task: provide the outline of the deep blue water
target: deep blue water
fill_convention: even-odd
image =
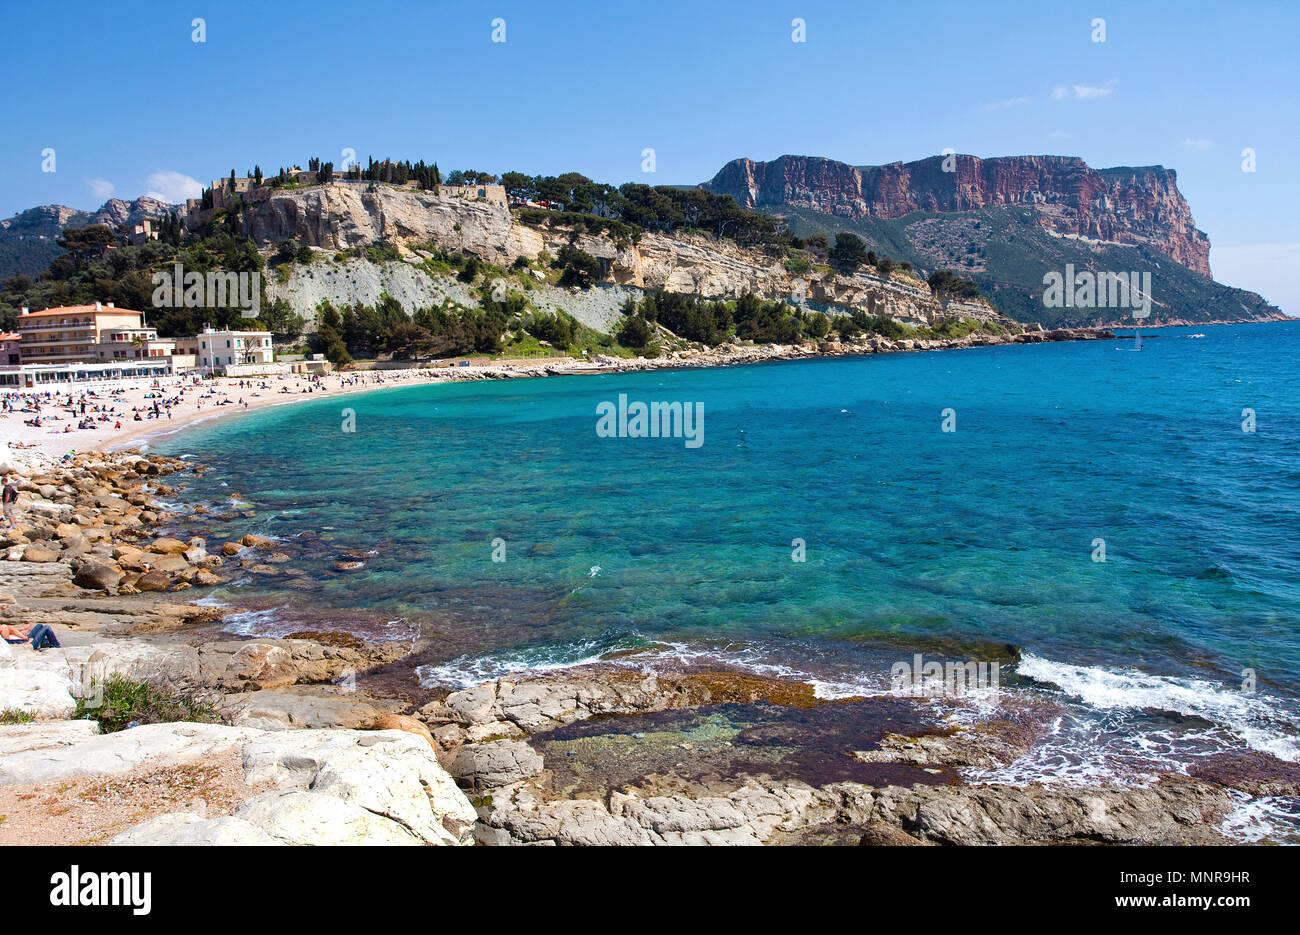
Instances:
[[[1097,341],[774,363],[731,368],[419,386],[299,404],[196,427],[157,446],[215,465],[192,492],[216,501],[235,490],[254,502],[258,517],[218,526],[218,534],[326,535],[292,563],[325,583],[311,599],[341,613],[358,608],[436,628],[441,639],[426,671],[431,681],[470,681],[529,663],[563,664],[635,647],[729,659],[814,676],[830,691],[887,684],[889,662],[923,651],[983,659],[984,643],[1012,644],[1026,654],[1019,671],[1099,710],[1156,709],[1195,713],[1262,749],[1295,755],[1293,704],[1300,653],[1300,323],[1160,330],[1137,352],[1131,342]],[[705,413],[704,445],[690,450],[681,439],[599,438],[595,407],[624,393],[632,400],[700,402]],[[334,553],[347,546],[378,551],[359,572],[332,572]],[[243,600],[277,591],[261,578],[236,590]],[[1242,693],[1243,669],[1255,670],[1258,692]],[[942,432],[943,409],[955,409],[956,432]],[[344,406],[355,410],[355,433],[342,432]],[[794,539],[806,542],[806,562],[791,561]],[[295,594],[279,613],[290,618],[305,599]],[[1256,411],[1257,431],[1242,431],[1246,408]],[[497,537],[505,541],[505,562],[491,561]],[[1105,539],[1106,562],[1094,562],[1095,539]]]

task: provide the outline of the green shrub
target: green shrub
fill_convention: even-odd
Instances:
[[[78,699],[73,718],[96,720],[103,732],[115,732],[125,729],[133,722],[140,724],[175,722],[179,721],[213,723],[219,723],[220,719],[212,706],[194,699],[164,691],[147,683],[130,680],[118,675],[110,675],[107,679],[93,687],[99,687],[99,698]]]
[[[643,317],[637,315],[626,318],[619,329],[617,335],[617,339],[621,345],[640,350],[647,348],[652,336],[652,331],[649,325]]]
[[[928,283],[933,291],[937,294],[943,294],[966,298],[979,298],[980,292],[978,285],[973,281],[959,277],[949,270],[942,269],[934,272],[928,279]]]
[[[792,274],[799,275],[807,273],[811,268],[811,263],[806,254],[799,252],[794,252],[785,261],[784,265],[786,270]]]
[[[401,256],[400,251],[394,246],[387,244],[367,247],[365,252],[368,259],[372,262],[377,263],[400,260]]]

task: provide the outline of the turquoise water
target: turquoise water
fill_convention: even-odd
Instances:
[[[346,615],[356,609],[438,635],[424,672],[431,683],[465,684],[525,665],[562,665],[637,648],[688,659],[718,659],[815,678],[827,694],[887,685],[889,664],[917,652],[989,659],[989,643],[1021,650],[1020,676],[1099,711],[1164,710],[1202,717],[1251,746],[1295,754],[1294,675],[1300,668],[1300,368],[1300,324],[1160,330],[1138,353],[1130,341],[1098,341],[774,363],[730,368],[419,386],[305,403],[198,426],[157,446],[214,465],[190,493],[218,502],[234,490],[252,501],[258,516],[215,526],[214,537],[256,532],[284,538],[295,568],[322,582],[310,600]],[[598,438],[596,406],[622,393],[632,400],[702,403],[705,443],[693,449],[676,439]],[[257,577],[229,593],[280,610],[254,618],[269,629],[288,627],[306,599]],[[373,551],[360,571],[335,572],[332,564],[344,547]],[[1240,691],[1245,668],[1254,670],[1258,692]],[[941,431],[944,409],[955,410],[956,432]],[[1246,407],[1256,412],[1257,432],[1241,429]],[[343,432],[344,407],[355,410],[355,432]],[[791,561],[795,539],[805,542],[806,562]],[[493,562],[493,539],[504,540],[505,562]],[[1094,561],[1097,538],[1105,540],[1105,562]]]

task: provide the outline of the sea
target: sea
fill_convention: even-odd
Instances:
[[[272,576],[241,571],[206,599],[231,607],[228,628],[247,635],[282,634],[322,622],[378,639],[409,639],[421,646],[420,678],[427,687],[465,687],[509,673],[603,662],[634,666],[723,666],[810,683],[823,698],[918,691],[900,672],[931,662],[990,662],[997,684],[969,686],[950,716],[970,719],[1007,691],[1053,705],[1049,739],[1019,761],[971,775],[981,782],[1138,780],[1224,751],[1300,760],[1300,322],[1157,329],[1121,338],[548,378],[416,385],[278,407],[205,423],[154,443],[154,450],[208,464],[183,497],[207,505],[211,542],[253,533],[280,539],[289,558]],[[1295,801],[1252,799],[1234,819],[1241,837],[1299,813]],[[698,445],[681,430],[672,403],[693,414]],[[622,407],[627,422],[600,430],[601,414]],[[654,438],[635,415],[657,403]]]

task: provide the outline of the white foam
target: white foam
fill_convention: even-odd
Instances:
[[[546,652],[511,651],[482,655],[463,655],[445,663],[419,665],[415,671],[422,687],[429,688],[434,686],[468,688],[509,675],[556,671],[600,662],[607,649],[596,649],[595,640]]]
[[[1207,680],[1154,675],[1130,668],[1120,669],[1064,664],[1025,652],[1018,667],[1019,675],[1055,686],[1094,710],[1119,712],[1140,710],[1173,712],[1181,715],[1201,718],[1235,735],[1251,749],[1270,754],[1289,762],[1300,761],[1300,722],[1282,706],[1281,700],[1261,692],[1237,690]]]
[[[290,606],[286,604],[278,607],[234,613],[225,617],[223,631],[243,636],[256,636],[267,632],[271,623],[275,621],[279,612],[286,609]]]
[[[1234,790],[1231,794],[1237,803],[1233,811],[1226,816],[1220,826],[1221,834],[1231,839],[1251,843],[1267,840],[1287,844],[1300,843],[1300,802],[1293,798],[1268,796],[1255,798]]]

